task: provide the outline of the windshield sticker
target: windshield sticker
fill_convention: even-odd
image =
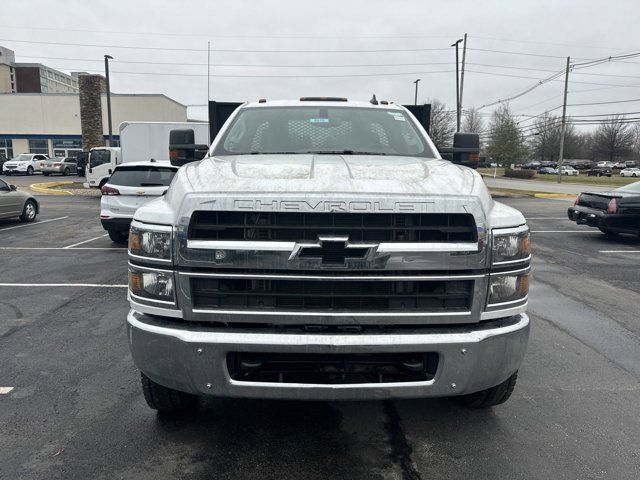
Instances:
[[[327,118],[312,118],[308,120],[311,123],[329,123],[329,119]]]
[[[392,115],[395,120],[402,121],[406,121],[405,117],[404,116],[401,112],[386,112],[390,115]]]

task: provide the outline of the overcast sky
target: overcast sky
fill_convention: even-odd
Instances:
[[[419,103],[435,97],[455,108],[455,50],[449,46],[467,31],[468,45],[463,106],[479,106],[523,91],[554,72],[564,70],[567,54],[578,61],[640,51],[639,0],[580,1],[538,0],[499,1],[365,0],[208,1],[66,0],[23,0],[3,2],[0,24],[0,45],[13,49],[19,62],[39,62],[64,71],[102,71],[105,52],[113,56],[111,90],[117,93],[163,93],[186,105],[203,104],[207,101],[207,41],[211,41],[211,98],[223,101],[241,101],[262,98],[296,98],[307,95],[345,96],[351,99],[369,99],[371,95],[401,103],[413,103],[415,79],[420,78]],[[585,103],[640,98],[640,57],[578,70],[571,74],[569,103]],[[514,113],[535,115],[562,104],[563,78],[544,85],[510,103]],[[569,115],[640,111],[640,103],[569,107]],[[207,118],[203,107],[189,108],[190,118]],[[17,42],[21,41],[103,45],[99,47]],[[255,52],[232,52],[228,50],[251,50]],[[365,53],[359,50],[388,50]],[[495,50],[517,54],[482,51]],[[492,108],[481,110],[489,114]]]

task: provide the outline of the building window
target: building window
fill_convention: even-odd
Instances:
[[[8,159],[13,158],[14,154],[13,153],[12,139],[0,139],[0,157],[3,157]]]
[[[29,153],[42,154],[49,154],[48,144],[48,140],[34,139],[29,139],[28,142],[29,149]]]

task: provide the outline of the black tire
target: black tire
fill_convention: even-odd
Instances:
[[[599,227],[598,227],[601,232],[608,236],[613,236],[611,237],[617,236],[620,234],[618,233],[605,228]]]
[[[69,168],[65,168],[63,172],[63,176],[69,176],[70,173],[70,169]]]
[[[51,174],[49,173],[44,173],[43,171],[43,176],[48,176]]]
[[[165,387],[154,382],[141,372],[141,381],[144,398],[149,407],[160,412],[173,412],[194,409],[197,405],[197,397],[190,394]]]
[[[34,174],[34,170],[33,167],[30,166],[27,168],[26,175],[30,176]]]
[[[108,234],[111,240],[116,243],[126,243],[128,239],[128,233],[126,232],[115,230],[108,230]]]
[[[37,208],[36,203],[32,200],[26,200],[24,208],[23,206],[23,211],[20,217],[19,217],[22,222],[28,223],[32,222],[36,219],[37,213]]]
[[[491,388],[470,394],[458,397],[455,398],[464,405],[471,408],[489,408],[503,403],[507,401],[513,392],[517,381],[517,372],[516,372],[504,382]]]
[[[12,173],[9,171],[8,170],[5,174],[8,176],[11,176]]]

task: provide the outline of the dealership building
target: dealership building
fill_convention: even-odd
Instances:
[[[39,153],[51,156],[73,156],[84,148],[105,144],[109,132],[107,113],[106,87],[103,76],[74,72],[70,75],[40,64],[16,63],[13,51],[0,46],[0,157],[10,158],[21,153]],[[154,122],[187,122],[187,107],[162,94],[111,94],[113,146],[119,146],[119,125],[123,122],[147,121]],[[87,130],[93,131],[92,141],[87,142]]]

